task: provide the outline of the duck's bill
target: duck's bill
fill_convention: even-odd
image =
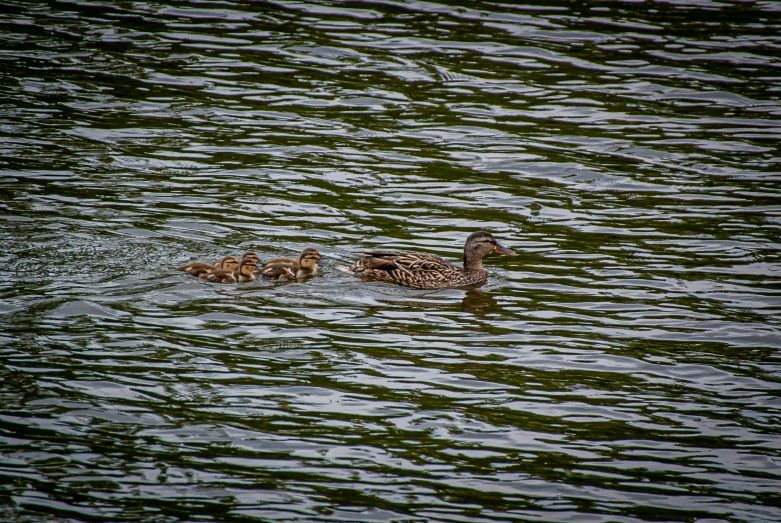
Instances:
[[[516,254],[515,252],[507,248],[498,242],[496,242],[496,246],[493,251],[495,253],[508,256],[515,256]]]

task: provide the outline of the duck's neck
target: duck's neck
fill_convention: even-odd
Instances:
[[[468,255],[466,251],[464,253],[464,264],[463,264],[465,272],[475,272],[484,270],[482,262],[482,257],[473,257]]]
[[[297,276],[297,277],[301,278],[302,277],[313,276],[317,274],[317,267],[315,264],[313,267],[309,267],[303,266],[299,269]]]

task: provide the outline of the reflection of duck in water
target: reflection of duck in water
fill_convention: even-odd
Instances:
[[[227,256],[211,264],[198,261],[190,262],[179,267],[176,270],[185,272],[199,278],[205,279],[208,274],[215,270],[220,270],[233,271],[239,267],[239,260],[232,256]]]
[[[383,281],[391,281],[412,287],[429,289],[466,286],[484,282],[488,276],[488,271],[483,268],[482,260],[485,255],[492,253],[514,256],[514,252],[501,245],[490,233],[483,231],[472,233],[467,239],[464,248],[464,267],[456,266],[435,255],[417,252],[406,252],[382,250],[363,252],[361,257],[353,266],[340,269],[360,276]]]
[[[318,268],[317,263],[321,257],[319,252],[313,248],[305,248],[298,258],[274,258],[265,263],[262,268],[258,271],[265,279],[298,279],[316,275]]]
[[[460,302],[454,299],[450,299],[450,295],[444,296],[433,293],[427,293],[405,299],[381,299],[380,302],[395,306],[399,306],[410,307],[417,310],[422,309],[457,310],[460,304],[460,310],[478,317],[483,317],[487,314],[495,310],[500,310],[496,299],[491,295],[476,289],[469,288],[465,290],[464,295]]]
[[[496,300],[492,295],[476,290],[468,289],[461,303],[461,310],[472,314],[478,317],[482,317],[493,309],[498,308],[498,304]]]

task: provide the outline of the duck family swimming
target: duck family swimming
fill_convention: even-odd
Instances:
[[[464,262],[462,267],[453,264],[434,254],[410,251],[375,250],[356,253],[360,257],[353,266],[337,268],[364,279],[393,282],[414,288],[431,289],[468,286],[482,283],[488,279],[488,273],[482,263],[484,257],[491,252],[514,257],[516,253],[504,246],[489,232],[479,230],[468,237],[464,246]],[[290,280],[306,278],[317,274],[320,254],[315,248],[306,248],[295,258],[282,257],[269,260],[258,270],[259,260],[257,253],[247,252],[239,260],[229,255],[211,264],[195,261],[181,266],[176,269],[216,283],[232,283],[254,281],[257,274],[265,279],[278,280]]]

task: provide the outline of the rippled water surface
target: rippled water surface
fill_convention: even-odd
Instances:
[[[781,522],[781,2],[678,0],[651,2],[329,2],[105,1],[3,1],[0,18],[0,520],[27,522],[329,521],[334,522]],[[427,291],[358,280],[337,270],[363,248],[421,249],[459,262],[465,237],[475,230],[489,230],[519,256],[485,258],[490,280],[480,288]],[[264,260],[312,246],[324,254],[320,275],[304,281],[223,285],[203,282],[173,269],[184,262],[256,250]]]

